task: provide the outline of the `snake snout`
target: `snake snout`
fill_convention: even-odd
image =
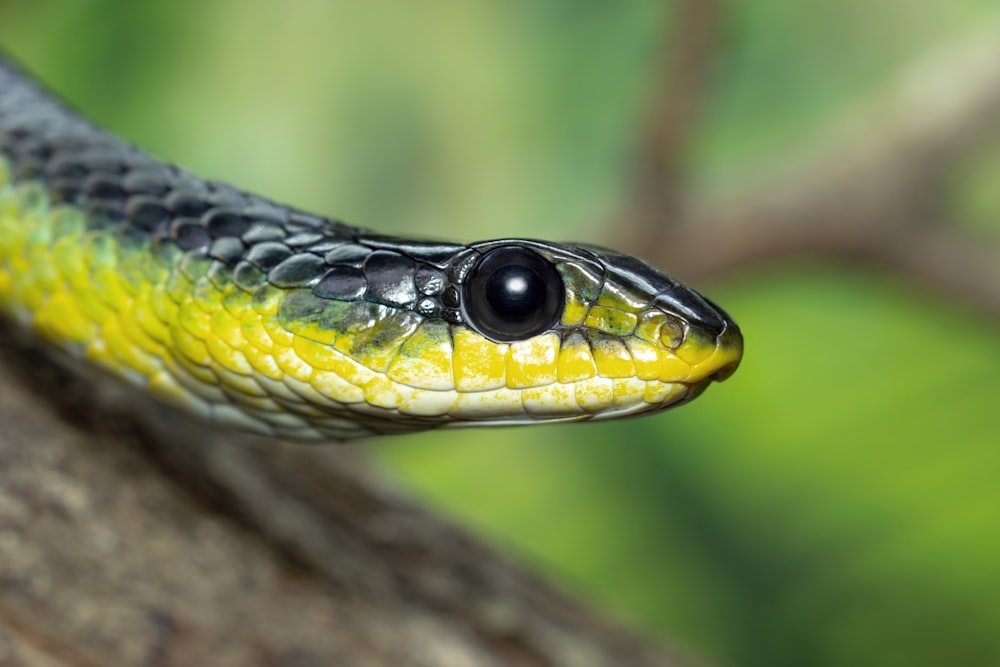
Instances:
[[[673,316],[684,320],[684,334],[680,344],[674,348],[674,353],[690,365],[691,373],[687,381],[692,384],[701,382],[724,381],[737,370],[743,355],[743,335],[738,326],[728,314],[710,300],[687,288],[682,288],[659,296],[657,305],[664,309],[671,308]]]
[[[736,371],[741,362],[743,354],[743,336],[738,326],[729,319],[726,329],[716,340],[716,353],[712,356],[718,358],[719,368],[708,376],[713,380],[719,382],[726,380]]]

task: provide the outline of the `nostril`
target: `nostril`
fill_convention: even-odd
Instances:
[[[669,349],[675,349],[683,343],[685,338],[685,330],[683,324],[668,314],[660,327],[659,334],[660,344]]]

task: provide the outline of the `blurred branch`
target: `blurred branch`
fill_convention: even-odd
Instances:
[[[30,667],[144,665],[158,667],[204,665],[219,667],[351,665],[406,667],[681,666],[682,662],[593,616],[576,603],[384,484],[366,464],[358,448],[295,446],[214,430],[201,421],[159,407],[119,384],[52,363],[26,341],[13,340],[15,326],[0,328],[0,607],[0,662]]]
[[[683,167],[685,163],[686,150],[706,89],[706,80],[715,46],[723,9],[722,0],[679,0],[673,13],[667,15],[671,28],[665,32],[659,55],[659,69],[663,75],[654,91],[636,149],[631,200],[625,218],[631,223],[625,228],[633,234],[632,242],[637,247],[657,247],[663,243],[669,230],[663,222],[676,218],[682,205]]]
[[[732,271],[745,266],[794,255],[824,255],[848,261],[861,261],[889,268],[990,313],[1000,316],[1000,256],[967,237],[949,217],[946,182],[956,165],[991,132],[1000,127],[1000,29],[995,28],[918,63],[884,96],[874,101],[848,131],[835,134],[824,148],[747,194],[724,201],[690,201],[680,209],[687,214],[671,219],[649,206],[634,222],[668,229],[661,244],[636,245],[631,249],[689,280]]]

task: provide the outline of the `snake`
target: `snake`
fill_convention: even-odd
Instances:
[[[449,427],[601,420],[650,413],[688,402],[735,371],[743,355],[743,335],[734,320],[711,300],[637,258],[594,245],[511,238],[465,243],[386,235],[272,201],[161,161],[84,118],[11,58],[0,53],[0,316],[50,348],[135,386],[138,390],[217,422],[281,438],[332,441]]]

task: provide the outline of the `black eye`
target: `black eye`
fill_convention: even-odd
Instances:
[[[467,275],[463,285],[462,309],[467,322],[481,334],[496,341],[505,342],[528,338],[553,327],[559,320],[563,311],[565,290],[562,278],[553,265],[535,252],[524,247],[510,246],[496,249],[486,253]]]

